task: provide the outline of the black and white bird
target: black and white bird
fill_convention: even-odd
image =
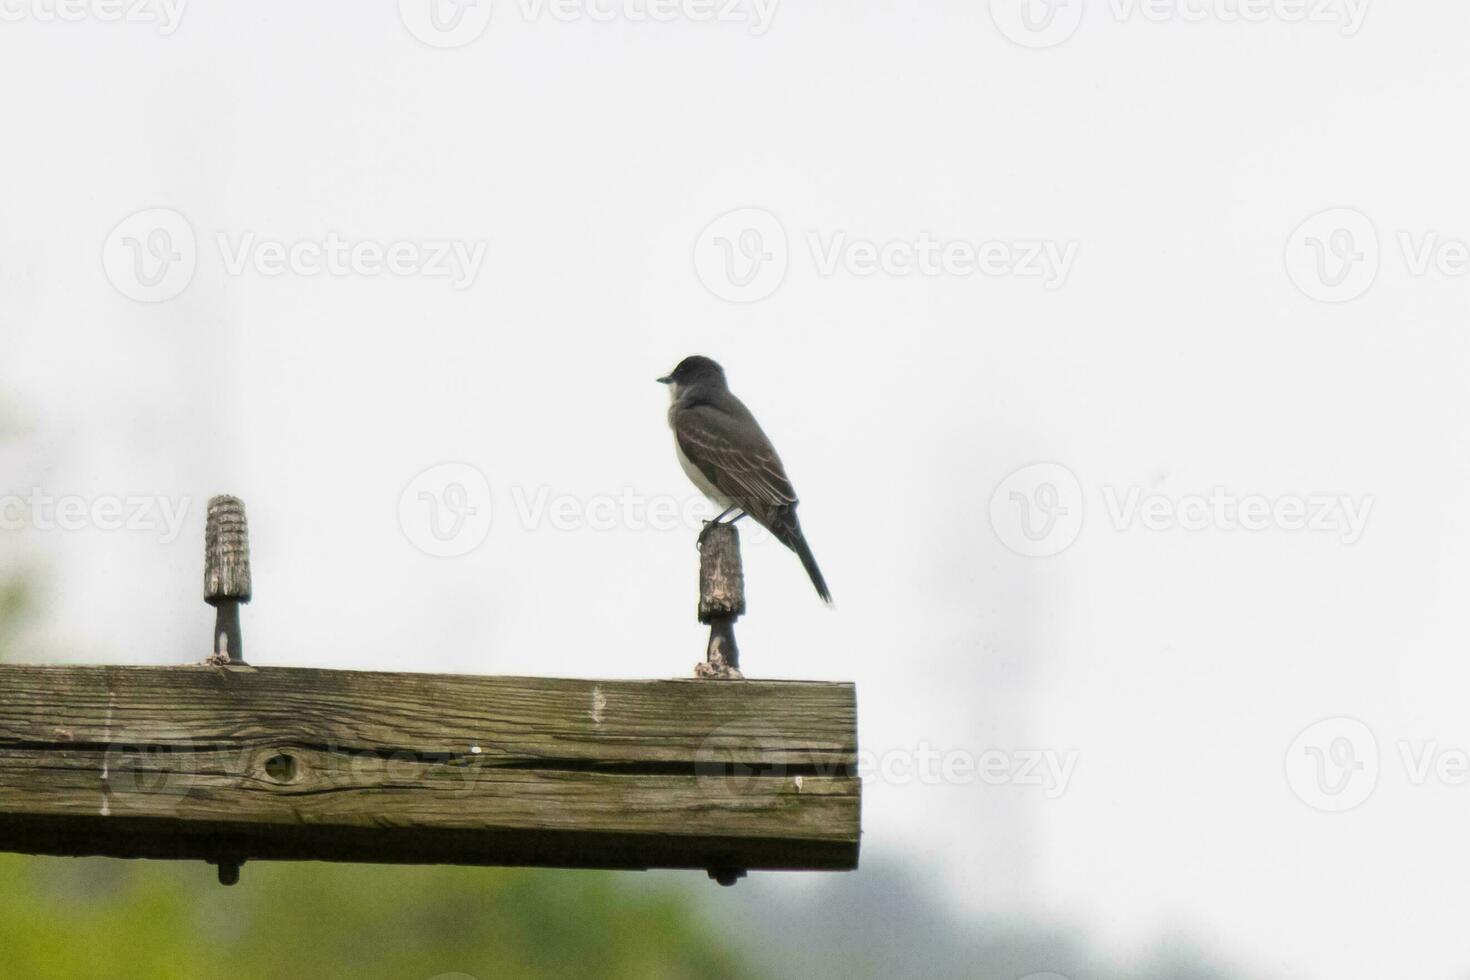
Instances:
[[[670,386],[671,403],[667,418],[674,433],[679,463],[696,487],[723,510],[715,524],[739,510],[730,524],[748,515],[798,555],[822,600],[830,605],[832,598],[796,517],[798,499],[775,448],[747,407],[729,390],[723,368],[710,358],[696,355],[685,358],[668,376],[656,380]]]

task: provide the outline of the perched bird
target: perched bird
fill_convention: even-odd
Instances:
[[[679,463],[697,488],[724,510],[715,520],[717,524],[734,511],[742,512],[729,523],[733,523],[748,514],[797,554],[822,600],[831,605],[831,595],[796,518],[798,499],[775,448],[745,405],[728,389],[723,368],[710,358],[696,355],[683,359],[670,375],[656,380],[670,386],[671,404],[667,417],[674,434]]]

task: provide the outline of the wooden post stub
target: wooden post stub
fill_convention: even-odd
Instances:
[[[705,662],[696,666],[696,677],[714,679],[743,679],[739,666],[739,657],[734,635],[734,623],[746,610],[738,531],[732,523],[711,523],[704,528],[699,538],[700,562],[700,593],[698,611],[698,620],[711,627]]]
[[[210,662],[220,665],[244,663],[239,617],[239,605],[250,601],[252,594],[247,522],[243,502],[237,497],[221,495],[211,498],[208,504],[205,541],[204,599],[216,608],[216,626],[212,637]]]

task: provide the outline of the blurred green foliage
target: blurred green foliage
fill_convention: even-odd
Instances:
[[[205,980],[209,978],[393,978],[397,980],[524,978],[600,978],[638,980],[748,977],[732,953],[705,924],[685,890],[600,872],[275,863],[245,864],[240,885],[225,889],[214,881],[214,870],[206,865],[0,856],[0,975],[10,978],[104,977],[113,980]]]

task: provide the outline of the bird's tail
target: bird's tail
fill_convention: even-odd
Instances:
[[[821,599],[829,606],[833,604],[832,597],[812,552],[805,539],[794,511],[794,507],[788,508],[773,521],[770,529],[777,539],[797,554]]]

